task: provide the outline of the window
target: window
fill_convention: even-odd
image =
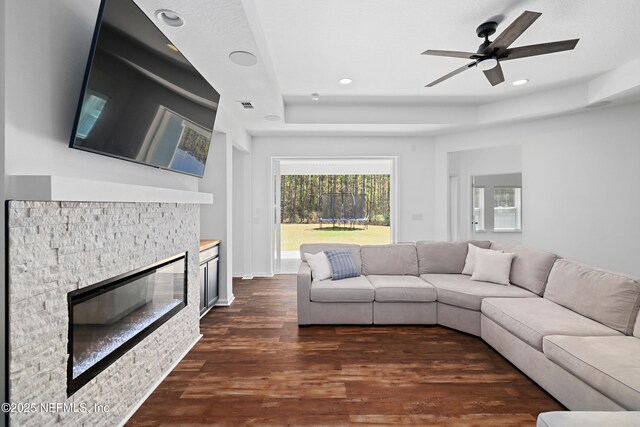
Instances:
[[[485,187],[473,187],[473,223],[474,231],[485,231],[485,205],[484,201],[485,193]]]
[[[212,132],[161,105],[158,109],[146,135],[144,144],[136,158],[154,165],[200,176],[203,174],[212,136]]]
[[[521,187],[494,187],[494,231],[521,231]]]
[[[83,102],[76,135],[79,138],[86,139],[100,116],[107,102],[107,97],[92,91],[89,91]]]

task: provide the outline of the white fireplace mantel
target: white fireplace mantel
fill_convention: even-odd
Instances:
[[[37,201],[66,201],[89,202],[124,202],[157,203],[213,204],[213,195],[209,193],[164,188],[132,184],[110,182],[71,177],[44,175],[12,175],[7,177],[8,185],[7,199]]]

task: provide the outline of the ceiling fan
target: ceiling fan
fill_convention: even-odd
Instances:
[[[500,62],[510,60],[523,58],[570,50],[574,49],[580,39],[575,39],[544,43],[512,48],[508,47],[520,36],[542,15],[538,12],[525,11],[498,36],[492,41],[488,40],[496,31],[498,23],[493,21],[485,22],[476,29],[477,36],[485,39],[476,52],[467,52],[440,50],[426,50],[422,55],[428,55],[471,59],[471,62],[453,71],[430,83],[425,87],[432,87],[466,70],[475,66],[481,69],[493,87],[505,81]]]

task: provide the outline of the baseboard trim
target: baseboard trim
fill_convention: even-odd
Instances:
[[[223,300],[219,299],[215,304],[214,306],[231,306],[232,304],[235,299],[235,295],[232,295],[229,299],[225,300]]]
[[[127,414],[120,423],[117,423],[118,427],[123,427],[155,390],[174,369],[184,358],[188,353],[203,336],[201,333],[188,347],[180,356],[163,374],[154,384]]]
[[[212,308],[215,307],[216,304],[214,304],[214,305],[208,308],[201,314],[200,314],[199,318],[202,319],[205,315],[210,312]]]
[[[256,277],[264,277],[269,278],[274,277],[274,273],[254,273],[253,275],[254,279]]]

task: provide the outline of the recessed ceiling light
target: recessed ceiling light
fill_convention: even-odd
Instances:
[[[234,63],[241,66],[252,66],[257,64],[257,57],[253,54],[249,52],[243,51],[234,51],[229,54],[230,60]]]
[[[343,78],[339,80],[339,83],[345,85],[351,84],[354,81],[350,78]]]
[[[167,25],[174,27],[179,27],[184,26],[185,22],[176,12],[166,9],[161,9],[156,11],[156,16],[163,22]]]
[[[277,115],[266,115],[264,118],[269,121],[279,121],[280,119],[281,118]]]
[[[311,99],[314,101],[318,101],[320,99],[320,95],[317,93],[312,93],[311,95]]]
[[[527,79],[519,79],[521,80],[517,80],[512,83],[513,86],[520,86],[528,83],[530,81]]]
[[[176,47],[176,46],[171,43],[167,43],[166,46],[171,50],[175,52],[179,52],[179,51]]]
[[[606,101],[602,101],[596,102],[585,107],[589,109],[594,109],[604,107],[611,104],[612,102],[613,101],[609,101],[605,100]]]

